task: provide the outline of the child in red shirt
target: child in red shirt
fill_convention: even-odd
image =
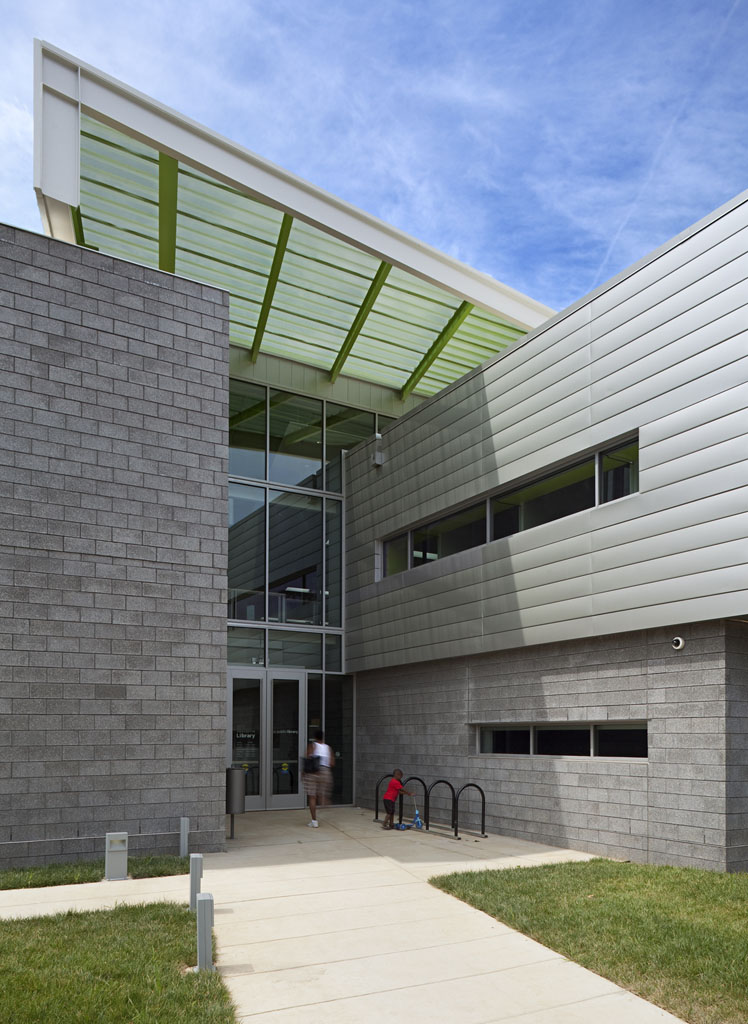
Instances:
[[[402,784],[403,772],[399,769],[395,769],[383,798],[383,803],[386,814],[382,828],[388,831],[394,827],[393,822],[396,801],[401,791],[407,795],[412,795],[412,793],[404,789]]]

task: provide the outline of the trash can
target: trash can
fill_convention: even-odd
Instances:
[[[245,808],[245,770],[239,767],[230,767],[226,769],[226,813],[231,815],[244,813]]]

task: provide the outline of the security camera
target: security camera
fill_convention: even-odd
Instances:
[[[685,640],[681,637],[674,637],[672,641],[672,646],[674,650],[681,650],[685,645]]]

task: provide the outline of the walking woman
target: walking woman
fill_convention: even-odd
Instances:
[[[312,741],[307,746],[303,781],[308,800],[311,819],[307,827],[318,828],[317,813],[317,807],[329,804],[332,790],[332,772],[335,762],[334,754],[330,746],[324,742],[324,735],[321,730],[317,730]]]

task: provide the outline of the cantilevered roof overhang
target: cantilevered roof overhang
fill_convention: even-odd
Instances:
[[[230,296],[230,338],[254,362],[261,353],[310,365],[327,372],[333,382],[340,374],[392,388],[402,397],[431,395],[486,360],[547,319],[553,311],[294,176],[47,43],[35,41],[35,144],[34,183],[45,231],[52,236],[226,289]]]

